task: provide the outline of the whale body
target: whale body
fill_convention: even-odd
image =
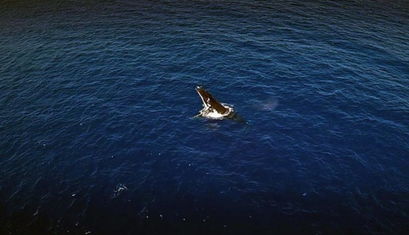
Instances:
[[[198,112],[200,113],[196,116],[199,116],[211,119],[219,119],[232,118],[234,115],[234,110],[232,106],[222,103],[221,103],[215,99],[212,95],[201,86],[197,86],[196,91],[199,95],[203,103],[203,109]]]

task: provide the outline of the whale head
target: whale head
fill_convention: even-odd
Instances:
[[[202,101],[205,109],[211,109],[215,111],[220,114],[226,114],[230,112],[230,110],[224,106],[219,102],[208,92],[201,86],[197,86],[196,89],[196,90]]]

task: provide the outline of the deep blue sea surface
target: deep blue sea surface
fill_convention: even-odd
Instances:
[[[380,233],[403,234],[409,230],[409,3],[404,1],[359,0],[353,1],[296,0],[256,1],[246,0],[116,1],[11,1],[2,1],[0,8],[0,234],[272,234],[295,233],[320,234]],[[203,107],[194,87],[202,84],[220,101],[232,104],[246,123],[229,120],[213,121],[193,117]]]

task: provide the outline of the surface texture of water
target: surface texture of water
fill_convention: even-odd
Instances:
[[[0,234],[66,233],[121,234],[167,233],[190,234],[285,233],[292,232],[315,233],[403,233],[409,229],[409,4],[401,1],[144,1],[5,1],[0,8]],[[210,121],[192,118],[201,108],[201,102],[193,88],[203,84],[219,100],[233,105],[248,124],[231,121]]]

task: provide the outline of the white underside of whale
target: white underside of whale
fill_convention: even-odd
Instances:
[[[206,107],[206,106],[200,111],[199,115],[206,118],[219,120],[223,119],[227,117],[234,112],[234,111],[233,107],[229,106],[225,104],[222,104],[227,110],[228,108],[228,112],[224,114],[222,114],[218,112],[214,109],[210,107]]]

